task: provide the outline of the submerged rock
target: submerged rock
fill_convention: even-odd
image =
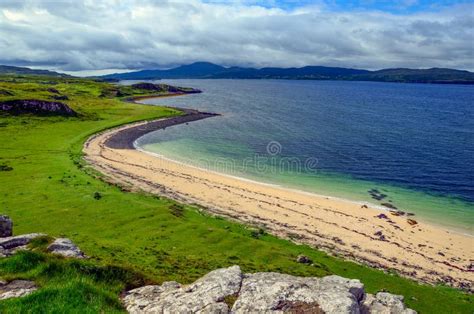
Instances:
[[[15,115],[28,113],[38,115],[52,115],[71,116],[75,116],[78,114],[65,104],[60,102],[55,102],[40,100],[33,100],[13,100],[0,102],[0,111],[4,111]]]
[[[348,279],[337,276],[329,276],[321,278],[309,277],[299,277],[277,273],[259,273],[242,275],[238,265],[227,268],[215,270],[190,285],[185,286],[175,282],[166,282],[161,285],[153,286],[147,286],[129,291],[123,300],[127,310],[131,313],[255,313],[407,313],[416,313],[404,307],[403,297],[380,292],[375,296],[365,294],[364,287],[360,280]]]
[[[79,258],[83,258],[87,257],[84,254],[70,239],[66,238],[57,238],[47,248],[49,252],[67,257]]]
[[[15,280],[8,283],[0,281],[0,300],[2,300],[17,297],[22,297],[32,293],[38,289],[34,282],[30,281],[22,280]]]
[[[4,215],[0,215],[0,238],[8,237],[12,236],[13,232],[13,223],[11,219],[8,216]]]

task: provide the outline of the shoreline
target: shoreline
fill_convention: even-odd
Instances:
[[[229,174],[193,165],[167,157],[158,153],[151,152],[139,147],[134,140],[134,149],[143,153],[187,167],[190,167],[202,171],[210,172],[214,174],[219,175],[246,182],[263,185],[305,195],[325,198],[357,205],[361,206],[365,205],[371,208],[379,210],[385,213],[390,214],[391,209],[382,205],[372,203],[369,201],[360,201],[338,196],[327,195],[298,189],[278,184],[265,182]],[[467,233],[463,228],[457,229],[452,226],[447,226],[433,222],[420,219],[419,221],[433,226],[434,227],[440,228],[456,234],[469,237],[474,239],[474,234]],[[417,215],[412,216],[418,221]]]
[[[217,115],[186,109],[182,116],[135,123],[99,133],[90,138],[84,145],[85,159],[97,170],[106,175],[107,180],[121,186],[125,190],[138,190],[165,196],[181,202],[197,206],[203,211],[261,228],[274,235],[300,243],[364,264],[383,270],[391,269],[403,276],[430,284],[443,283],[472,292],[474,285],[472,237],[452,232],[438,226],[417,222],[413,225],[408,223],[407,217],[393,216],[385,209],[376,208],[370,204],[332,197],[291,189],[214,172],[174,161],[160,155],[137,149],[134,145],[135,140],[144,134],[170,126],[207,118]]]

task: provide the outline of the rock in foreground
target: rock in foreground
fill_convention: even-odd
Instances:
[[[124,300],[127,310],[131,313],[193,313],[197,312],[216,313],[227,313],[229,309],[228,305],[224,302],[225,298],[236,294],[239,292],[242,279],[242,274],[238,266],[234,266],[229,268],[216,270],[209,273],[189,286],[183,286],[175,282],[166,282],[160,286],[147,286],[129,291]]]
[[[271,273],[242,274],[238,265],[227,268],[215,270],[188,286],[181,285],[175,282],[166,282],[158,286],[147,286],[129,291],[124,298],[124,304],[130,313],[240,313],[267,313],[271,312],[284,313],[416,313],[404,307],[403,297],[380,292],[375,296],[365,294],[364,287],[360,281],[348,279],[337,276],[329,276],[321,278],[306,277],[297,277],[285,274]]]

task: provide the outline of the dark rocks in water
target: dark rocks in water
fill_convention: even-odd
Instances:
[[[296,260],[298,263],[307,264],[311,264],[312,262],[312,260],[308,257],[304,255],[299,255]]]
[[[11,219],[8,216],[4,215],[0,215],[0,237],[8,237],[12,236],[13,232],[13,223]]]
[[[47,101],[41,100],[33,100],[13,100],[0,102],[0,111],[4,111],[8,113],[16,115],[23,114],[33,114],[43,116],[55,115],[62,116],[75,116],[78,114],[65,104],[64,103]]]
[[[382,193],[378,190],[376,189],[372,189],[368,191],[369,195],[374,199],[380,201],[386,198],[388,195]]]
[[[405,212],[398,210],[390,210],[390,214],[391,214],[395,216],[402,216],[406,213]]]
[[[382,206],[392,209],[397,210],[398,208],[392,204],[387,202],[383,203],[381,203]]]

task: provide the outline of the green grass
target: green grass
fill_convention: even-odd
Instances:
[[[333,274],[360,279],[372,293],[383,289],[406,297],[406,304],[422,313],[473,313],[474,298],[455,289],[422,285],[403,278],[329,256],[322,252],[276,238],[258,230],[210,216],[192,206],[182,206],[171,200],[141,193],[127,193],[98,179],[98,174],[88,168],[81,159],[82,143],[93,133],[117,125],[139,120],[168,116],[178,112],[165,108],[124,103],[104,92],[113,88],[109,84],[77,79],[17,77],[0,77],[0,89],[13,92],[14,96],[0,96],[0,100],[9,98],[48,98],[47,88],[53,87],[70,98],[65,102],[81,115],[74,118],[18,116],[0,116],[0,165],[8,167],[9,171],[0,171],[0,211],[14,219],[15,233],[42,232],[52,236],[70,237],[88,255],[92,257],[90,261],[72,261],[49,256],[42,253],[23,253],[0,262],[0,277],[35,279],[42,288],[27,298],[0,302],[0,311],[23,312],[99,312],[120,311],[119,294],[123,289],[145,281],[161,282],[171,280],[188,283],[216,268],[238,264],[246,272],[275,271],[304,276],[321,276]],[[305,254],[315,262],[314,266],[295,263],[298,254]],[[103,271],[109,275],[98,278],[92,273]],[[83,271],[83,266],[94,271]]]

